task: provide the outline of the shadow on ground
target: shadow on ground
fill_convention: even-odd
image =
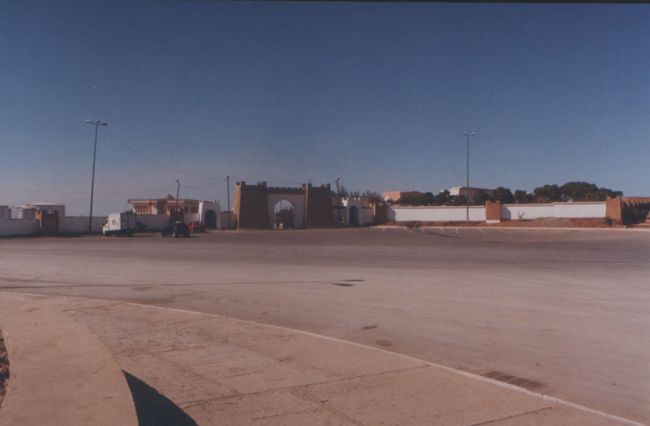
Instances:
[[[196,422],[180,408],[170,400],[151,387],[141,380],[125,371],[123,371],[132,395],[139,423],[140,426],[197,426]]]

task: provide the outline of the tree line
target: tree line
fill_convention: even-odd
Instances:
[[[608,188],[600,187],[592,183],[577,181],[558,185],[554,184],[537,187],[531,192],[520,190],[511,191],[509,188],[499,187],[493,190],[480,190],[470,201],[470,205],[483,205],[488,201],[498,201],[504,204],[539,203],[578,201],[605,201],[607,196],[621,196],[623,191],[615,191]],[[396,203],[403,205],[464,205],[468,203],[465,195],[453,196],[446,189],[435,195],[429,191],[418,196],[409,196],[403,197]]]

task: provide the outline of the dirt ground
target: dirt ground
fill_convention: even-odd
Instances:
[[[428,226],[466,227],[506,227],[510,228],[519,227],[527,228],[525,227],[570,228],[624,228],[624,225],[615,223],[610,225],[606,223],[604,219],[594,218],[596,219],[568,218],[538,218],[540,219],[517,220],[504,220],[498,223],[488,224],[482,221],[468,223],[463,222],[391,222],[387,225],[417,227]]]
[[[437,227],[413,229],[388,228],[281,231],[212,232],[185,239],[169,239],[145,234],[127,238],[84,237],[78,238],[21,238],[0,240],[0,287],[6,291],[75,296],[138,303],[217,314],[305,331],[384,349],[489,377],[515,377],[537,384],[537,391],[615,415],[650,424],[647,393],[650,388],[650,289],[648,285],[650,232],[624,229],[550,229]]]

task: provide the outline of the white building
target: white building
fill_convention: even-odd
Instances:
[[[36,211],[47,213],[57,212],[59,218],[65,217],[65,205],[57,203],[29,203],[24,205],[11,207],[11,218],[16,219],[21,219],[34,220],[36,217]]]
[[[459,186],[455,186],[450,188],[446,189],[450,194],[452,196],[461,196],[469,197],[470,201],[474,200],[477,195],[481,192],[491,193],[494,190],[492,189],[473,187]],[[444,190],[440,191],[443,192]]]
[[[344,197],[340,199],[340,209],[338,199],[334,199],[332,203],[333,207],[334,223],[338,223],[342,225],[359,226],[372,225],[374,221],[373,210],[368,197],[360,197]]]

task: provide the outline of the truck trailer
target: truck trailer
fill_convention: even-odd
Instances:
[[[136,230],[136,212],[124,212],[120,213],[115,213],[109,214],[107,223],[102,226],[102,233],[107,236],[116,235],[126,235],[131,236]]]

